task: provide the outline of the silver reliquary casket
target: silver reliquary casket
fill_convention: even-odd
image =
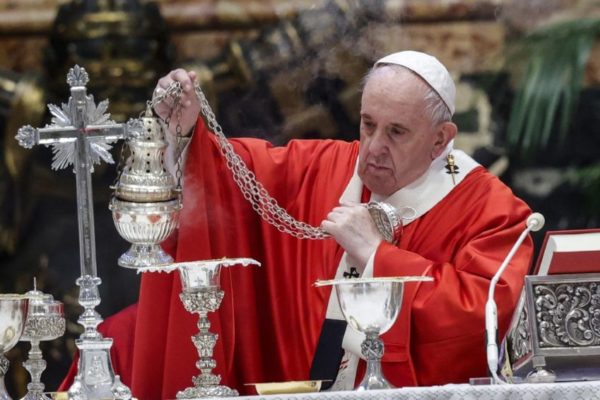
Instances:
[[[590,380],[600,379],[600,273],[538,276],[526,276],[525,286],[505,340],[505,350],[508,357],[502,369],[503,374],[509,381],[511,373],[517,380],[522,379],[532,382]]]

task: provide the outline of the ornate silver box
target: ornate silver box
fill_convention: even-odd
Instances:
[[[535,276],[527,276],[523,293],[514,314],[506,339],[506,349],[514,376],[526,379],[541,372],[547,377],[554,373],[556,381],[591,380],[600,379],[600,273],[586,274]]]

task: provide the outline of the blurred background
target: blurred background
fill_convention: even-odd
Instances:
[[[97,101],[109,98],[112,118],[121,122],[142,112],[158,78],[177,66],[195,70],[225,132],[230,136],[256,136],[282,145],[292,138],[338,138],[351,141],[357,137],[361,82],[372,62],[387,53],[407,49],[421,50],[436,56],[447,66],[458,84],[456,120],[461,134],[455,146],[466,151],[512,187],[514,192],[547,218],[546,230],[598,228],[600,211],[600,3],[596,0],[97,0],[0,0],[0,238],[0,293],[30,291],[35,276],[39,288],[65,303],[68,320],[66,337],[42,345],[49,366],[42,378],[48,390],[55,390],[70,364],[79,330],[76,278],[80,275],[74,177],[71,170],[51,171],[51,150],[43,147],[25,150],[13,139],[19,127],[26,124],[41,126],[49,122],[46,103],[60,104],[68,99],[66,72],[77,63],[90,73],[88,89]],[[102,303],[97,309],[104,318],[136,301],[140,277],[117,266],[116,259],[129,247],[116,233],[107,205],[116,166],[103,164],[93,174],[98,265]],[[11,364],[6,383],[12,396],[23,396],[29,376],[21,364],[30,345],[22,343],[8,353]],[[539,247],[543,233],[534,238]]]

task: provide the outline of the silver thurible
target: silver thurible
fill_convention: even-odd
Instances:
[[[160,119],[152,115],[152,111],[149,107],[142,118],[129,120],[127,131],[129,155],[114,186],[114,195],[109,206],[112,211],[114,223],[120,235],[133,246],[119,258],[118,265],[129,268],[137,268],[170,263],[174,260],[159,246],[173,231],[177,227],[181,202],[179,183],[165,167],[164,158],[167,145],[164,128]]]

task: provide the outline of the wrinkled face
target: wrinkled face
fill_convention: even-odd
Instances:
[[[358,175],[366,186],[374,193],[384,196],[388,196],[419,178],[429,167],[433,159],[440,155],[450,139],[441,124],[434,126],[425,111],[424,97],[428,88],[427,84],[411,72],[407,70],[384,66],[375,70],[368,80],[363,91],[361,107],[360,144]]]

